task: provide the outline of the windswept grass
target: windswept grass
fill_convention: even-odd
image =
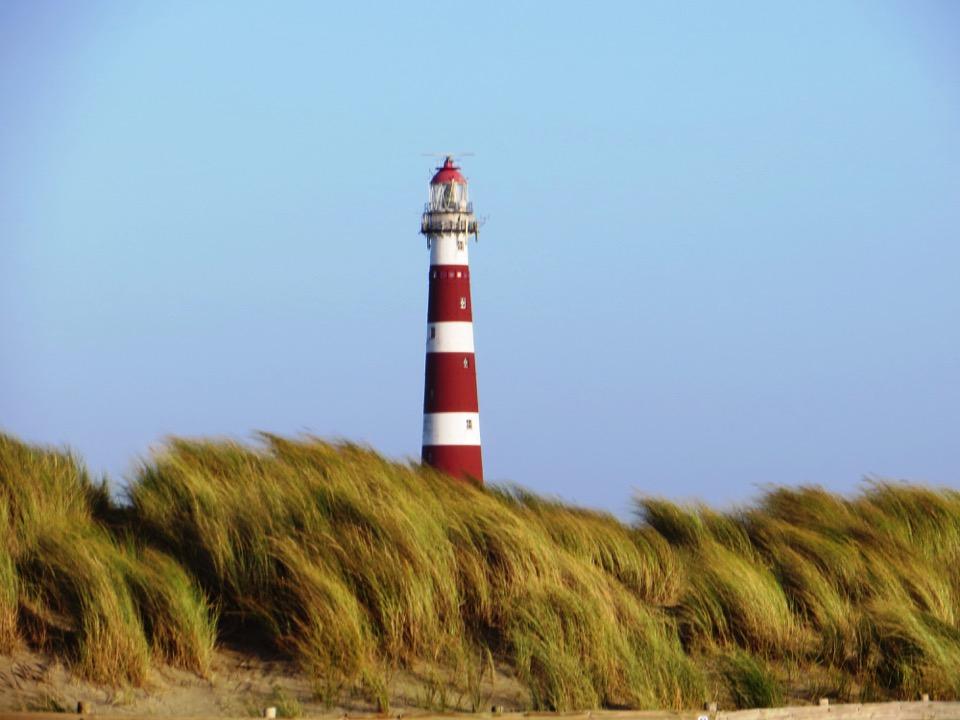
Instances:
[[[950,698],[960,695],[960,641],[958,618],[960,603],[960,493],[881,483],[869,485],[860,496],[849,501],[818,488],[774,489],[755,507],[720,518],[706,508],[682,508],[659,500],[642,500],[639,513],[686,557],[691,576],[688,594],[675,611],[687,647],[709,654],[712,648],[736,646],[767,660],[829,668],[844,673],[850,685],[861,687],[865,696],[910,698],[925,690]]]
[[[605,516],[577,512],[526,497],[482,491],[427,471],[389,463],[361,448],[265,436],[262,451],[228,443],[174,441],[143,473],[130,492],[132,512],[148,541],[181,559],[232,617],[234,631],[254,631],[291,654],[326,683],[347,685],[419,660],[454,667],[483,647],[509,662],[530,689],[536,706],[563,709],[608,705],[651,706],[695,704],[703,695],[702,679],[683,652],[671,620],[646,598],[664,596],[658,585],[678,584],[665,542],[647,539]],[[564,524],[557,537],[550,513]]]
[[[723,675],[729,686],[732,699],[737,708],[767,708],[783,704],[784,694],[779,680],[762,659],[737,650],[734,654],[724,659],[722,666]]]
[[[84,677],[103,683],[143,682],[152,652],[163,660],[203,673],[207,670],[214,639],[213,617],[193,581],[176,562],[149,549],[142,552],[103,522],[111,506],[106,486],[92,482],[78,461],[67,453],[28,446],[0,434],[0,535],[5,541],[0,553],[0,639],[6,653],[21,643],[59,653]]]
[[[319,696],[332,705],[346,692],[360,692],[385,711],[391,703],[391,680],[399,668],[422,668],[480,704],[482,679],[495,665],[513,672],[529,690],[534,708],[564,710],[600,707],[689,708],[714,698],[724,705],[772,705],[821,692],[825,681],[850,698],[912,698],[921,690],[945,698],[960,695],[960,494],[904,485],[873,484],[851,499],[813,488],[769,490],[754,506],[728,513],[641,497],[635,525],[513,488],[476,488],[419,467],[390,462],[359,446],[263,435],[257,447],[223,441],[174,440],[141,467],[120,506],[67,454],[0,439],[0,652],[24,643],[60,654],[84,675],[104,681],[142,682],[151,662],[172,664],[205,674],[216,641],[263,648],[291,657],[312,677]],[[431,704],[448,696],[434,687]]]

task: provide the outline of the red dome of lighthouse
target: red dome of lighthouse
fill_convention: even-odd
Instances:
[[[436,173],[431,180],[431,185],[446,184],[450,183],[467,184],[466,178],[459,172],[459,168],[454,163],[452,156],[447,156],[442,167],[438,168]]]

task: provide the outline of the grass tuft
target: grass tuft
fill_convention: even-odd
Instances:
[[[723,666],[723,674],[727,680],[731,696],[737,708],[762,708],[773,707],[783,704],[784,694],[780,682],[763,660],[739,651],[725,659]]]
[[[144,682],[152,652],[169,663],[204,673],[213,648],[214,621],[194,582],[176,561],[148,548],[142,554],[106,521],[114,512],[105,483],[93,483],[80,462],[69,453],[26,445],[8,436],[0,435],[0,536],[6,539],[0,558],[0,643],[7,652],[18,643],[59,653],[81,676],[108,685]]]

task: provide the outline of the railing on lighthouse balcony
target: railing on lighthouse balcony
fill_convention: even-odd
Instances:
[[[453,182],[431,185],[429,201],[425,204],[420,233],[430,235],[444,233],[463,233],[476,235],[478,227],[472,204],[469,200],[467,186],[460,183]]]

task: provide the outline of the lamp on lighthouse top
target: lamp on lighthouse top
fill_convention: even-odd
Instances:
[[[430,183],[430,197],[427,210],[433,212],[470,212],[467,184],[466,179],[455,164],[452,156],[447,156],[442,167],[438,168]]]

